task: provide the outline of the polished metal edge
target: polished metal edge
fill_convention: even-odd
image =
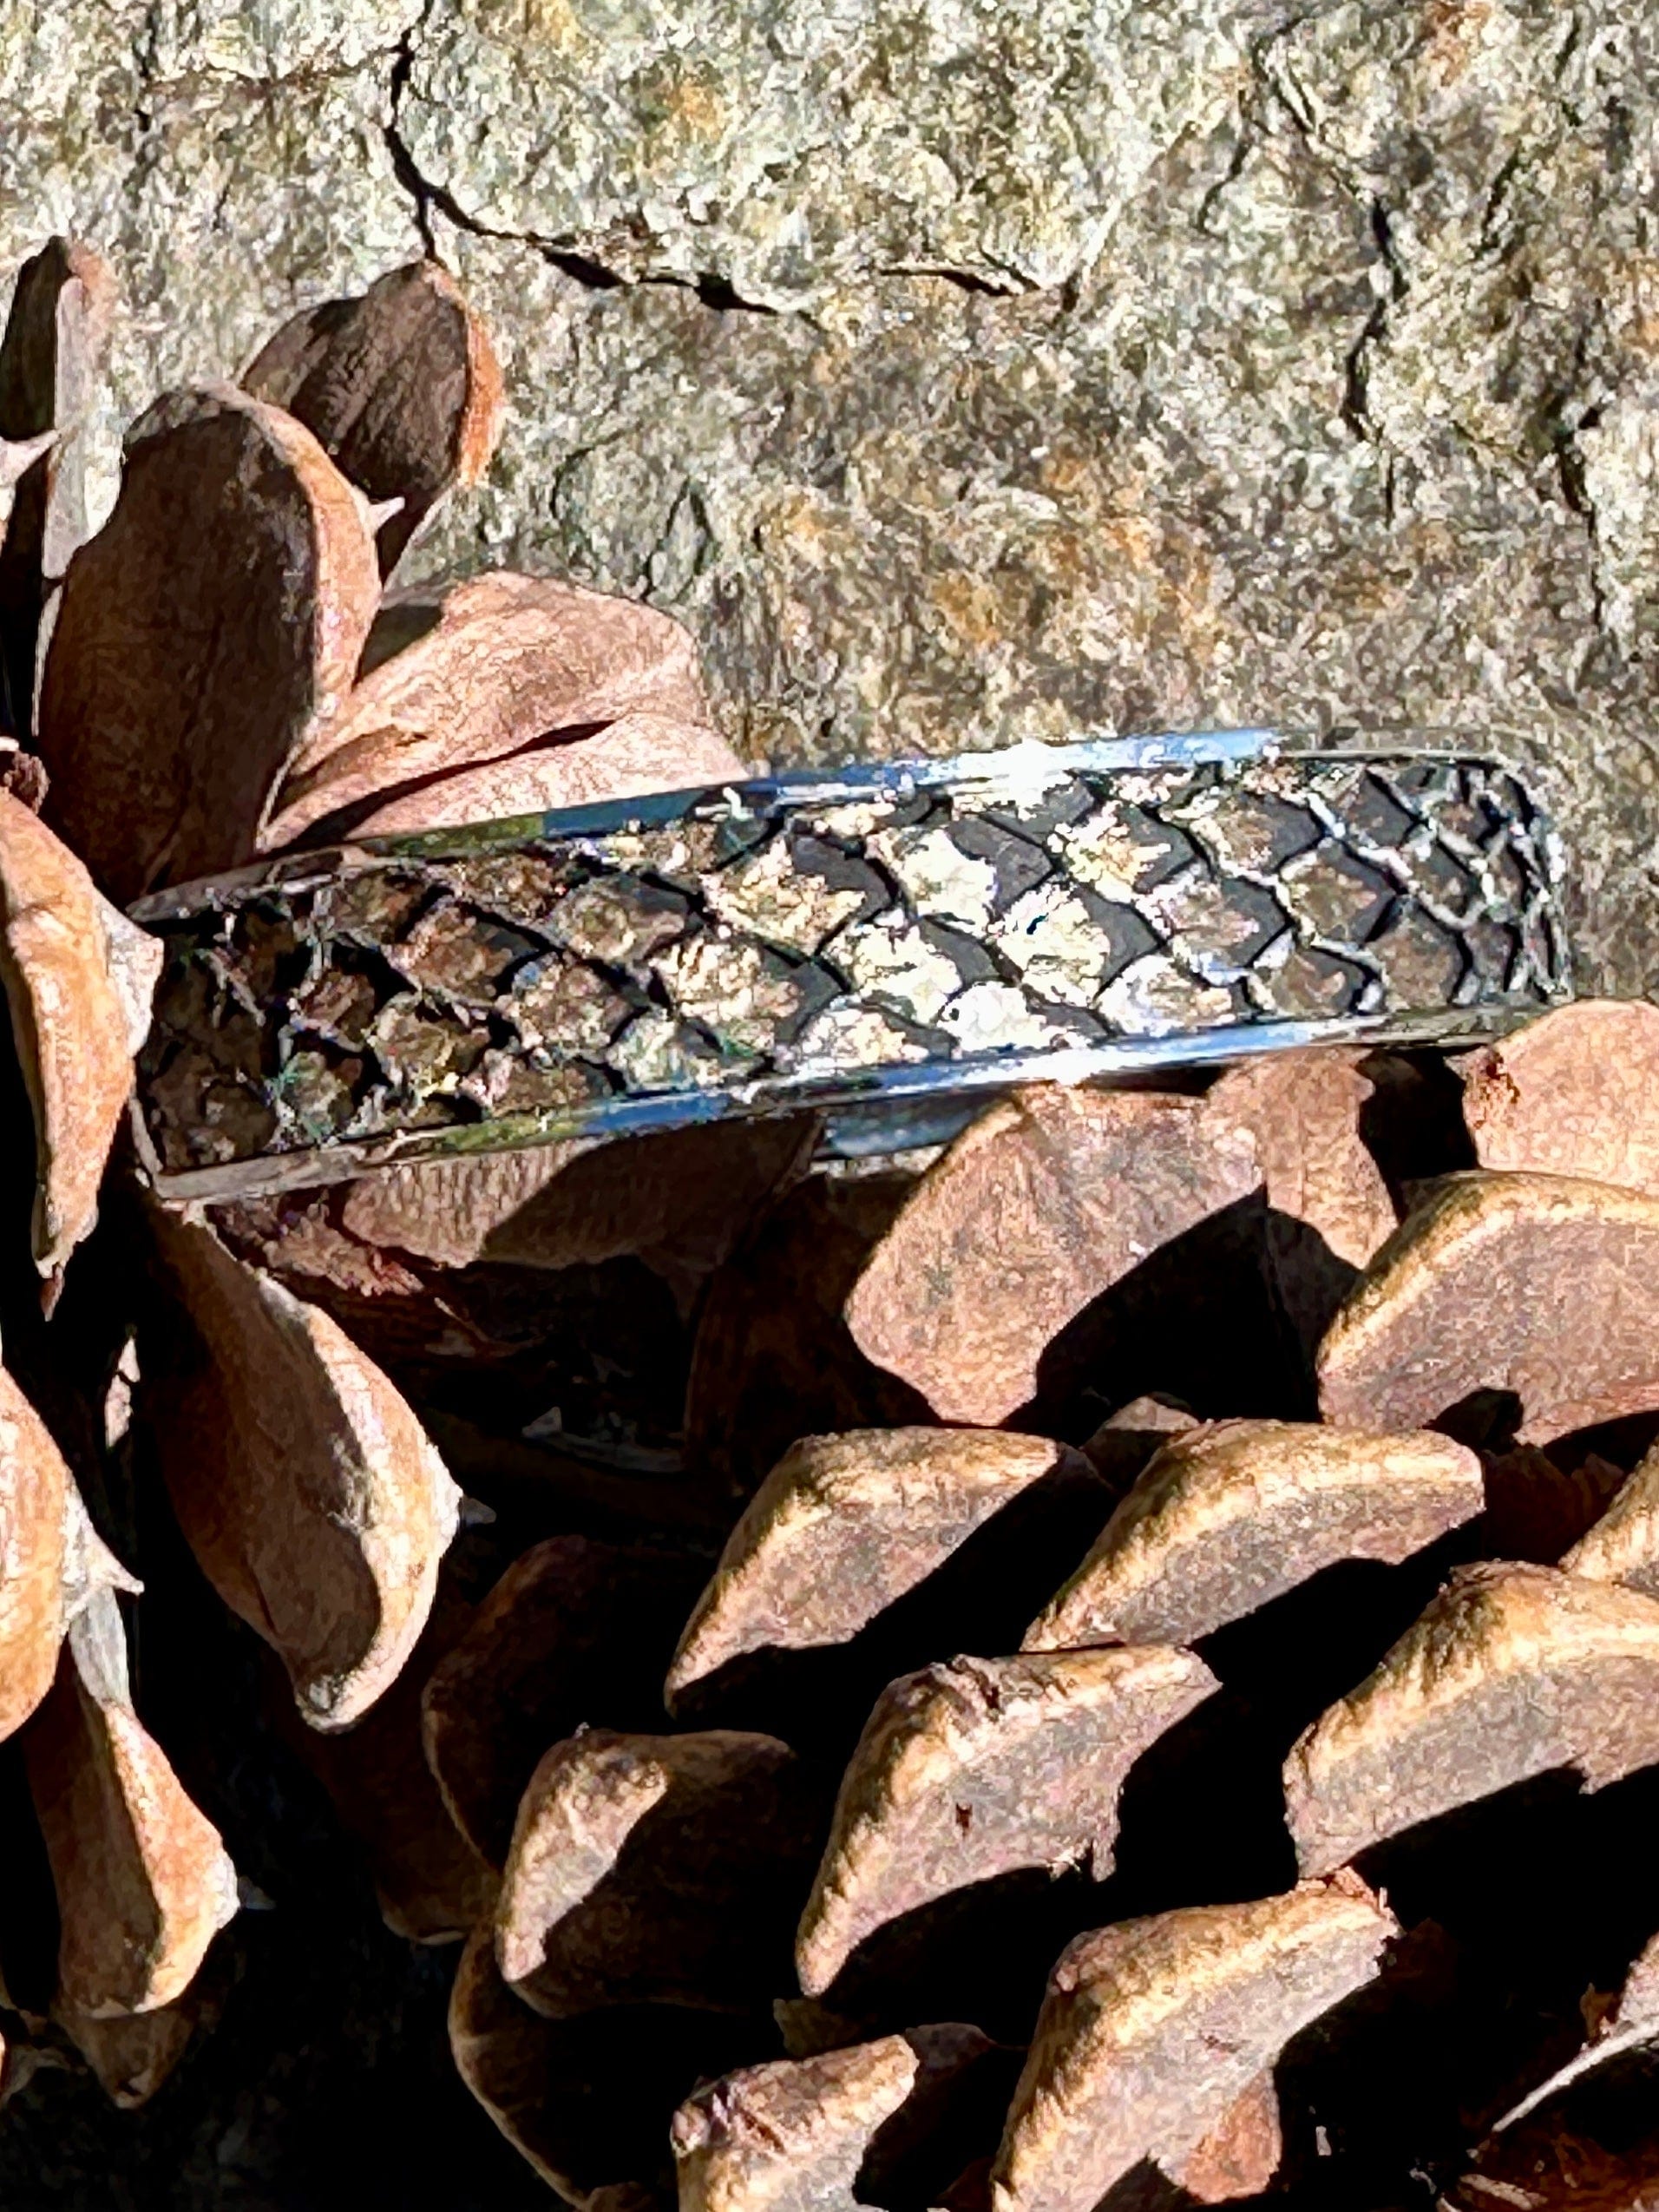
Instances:
[[[265,889],[302,889],[329,876],[342,864],[400,858],[428,861],[473,857],[534,841],[574,840],[671,825],[705,810],[751,816],[880,798],[901,801],[923,790],[992,784],[1003,790],[1028,780],[1033,790],[1076,772],[1129,773],[1257,761],[1288,755],[1298,760],[1383,764],[1445,758],[1514,772],[1502,755],[1464,744],[1380,744],[1334,748],[1268,727],[1086,738],[1062,745],[1029,739],[1008,747],[937,759],[921,758],[852,765],[832,771],[790,771],[731,784],[688,788],[398,837],[373,837],[285,855],[146,895],[126,909],[142,926],[182,920],[207,908],[233,903]]]
[[[1042,1083],[1073,1086],[1220,1069],[1240,1061],[1298,1047],[1354,1046],[1470,1049],[1536,1018],[1541,1008],[1532,1002],[1448,1009],[1415,1016],[1350,1017],[1327,1021],[1256,1022],[1057,1050],[1012,1052],[993,1061],[934,1063],[869,1070],[848,1079],[775,1080],[739,1089],[668,1093],[607,1101],[576,1113],[509,1117],[449,1129],[349,1140],[197,1170],[168,1171],[161,1167],[139,1113],[134,1122],[148,1178],[160,1195],[178,1202],[215,1203],[326,1185],[394,1165],[469,1158],[578,1139],[608,1139],[733,1119],[818,1112],[830,1117],[821,1154],[840,1158],[869,1157],[934,1140],[937,1107],[951,1100],[970,1099],[975,1109],[1009,1090]]]

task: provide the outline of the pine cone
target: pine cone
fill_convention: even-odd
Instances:
[[[58,1930],[50,1958],[13,1902],[0,1917],[10,2091],[37,2065],[84,2063],[127,2105],[157,2089],[234,1980],[235,1833],[280,1907],[294,1776],[322,1783],[403,1940],[457,1946],[448,2030],[461,2078],[541,2180],[587,2212],[831,2212],[861,2204],[1009,2212],[1280,2197],[1554,2202],[1541,2143],[1611,2204],[1653,2157],[1551,2119],[1659,2044],[1659,1889],[1647,1873],[1659,1754],[1659,1125],[1651,1008],[1577,1004],[1471,1056],[1303,1049],[1164,1091],[1026,1086],[995,1101],[950,1141],[875,1165],[818,1160],[816,1114],[363,1168],[334,1146],[371,1061],[431,1125],[568,1106],[580,1048],[611,1040],[639,962],[679,943],[685,903],[669,883],[552,880],[534,851],[462,855],[456,884],[333,866],[324,845],[739,778],[677,623],[571,585],[510,575],[384,588],[434,502],[483,473],[501,424],[501,382],[486,334],[444,273],[424,263],[292,320],[234,384],[165,396],[134,426],[115,512],[81,550],[76,437],[111,302],[95,259],[61,241],[30,266],[0,358],[0,488],[12,492],[0,627],[15,756],[0,794],[0,959],[16,1045],[5,1131],[31,1128],[38,1172],[0,1229],[0,1651],[7,1808],[37,1828]],[[123,1126],[163,949],[114,904],[274,857],[326,906],[330,963],[277,899],[169,965],[166,1035],[141,1062],[148,1115]],[[871,861],[840,853],[796,887],[791,929],[868,929],[887,894]],[[194,1203],[167,1178],[259,1159],[279,1126],[307,1165]],[[514,917],[551,901],[582,962],[543,967]],[[972,866],[1010,898],[1030,849],[984,823]],[[764,1018],[796,971],[751,946],[743,974]],[[735,853],[726,892],[777,902],[763,859]],[[305,1042],[265,1063],[275,1007]],[[685,1009],[709,986],[689,953],[673,973]],[[252,1689],[221,1703],[200,1649]]]

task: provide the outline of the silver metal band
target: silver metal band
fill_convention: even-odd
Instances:
[[[133,910],[168,948],[141,1078],[141,1140],[158,1185],[173,1197],[223,1198],[337,1178],[381,1163],[761,1113],[823,1108],[836,1146],[855,1152],[924,1140],[983,1093],[1020,1082],[1118,1077],[1322,1040],[1472,1042],[1569,994],[1556,838],[1514,771],[1485,755],[1427,748],[1374,753],[1289,751],[1269,732],[1092,741],[775,778],[305,855],[151,896]]]

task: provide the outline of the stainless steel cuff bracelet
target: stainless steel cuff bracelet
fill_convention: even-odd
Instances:
[[[1267,731],[1084,742],[778,778],[299,855],[148,897],[133,912],[167,948],[140,1084],[140,1144],[157,1185],[175,1198],[227,1198],[333,1179],[384,1163],[802,1108],[824,1111],[831,1151],[883,1151],[947,1134],[987,1092],[1032,1081],[1118,1078],[1341,1038],[1448,1044],[1477,1040],[1570,994],[1555,836],[1513,770],[1473,752],[1294,752]]]

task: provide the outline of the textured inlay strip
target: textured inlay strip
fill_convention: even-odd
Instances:
[[[739,788],[295,859],[149,900],[137,912],[169,952],[141,1071],[142,1120],[162,1179],[180,1191],[263,1187],[344,1172],[371,1159],[921,1089],[935,1091],[1153,1062],[1374,1025],[1453,1035],[1565,994],[1569,971],[1549,826],[1514,773],[1493,761],[1432,755],[1285,754],[1226,738],[1152,749],[1104,744]]]

